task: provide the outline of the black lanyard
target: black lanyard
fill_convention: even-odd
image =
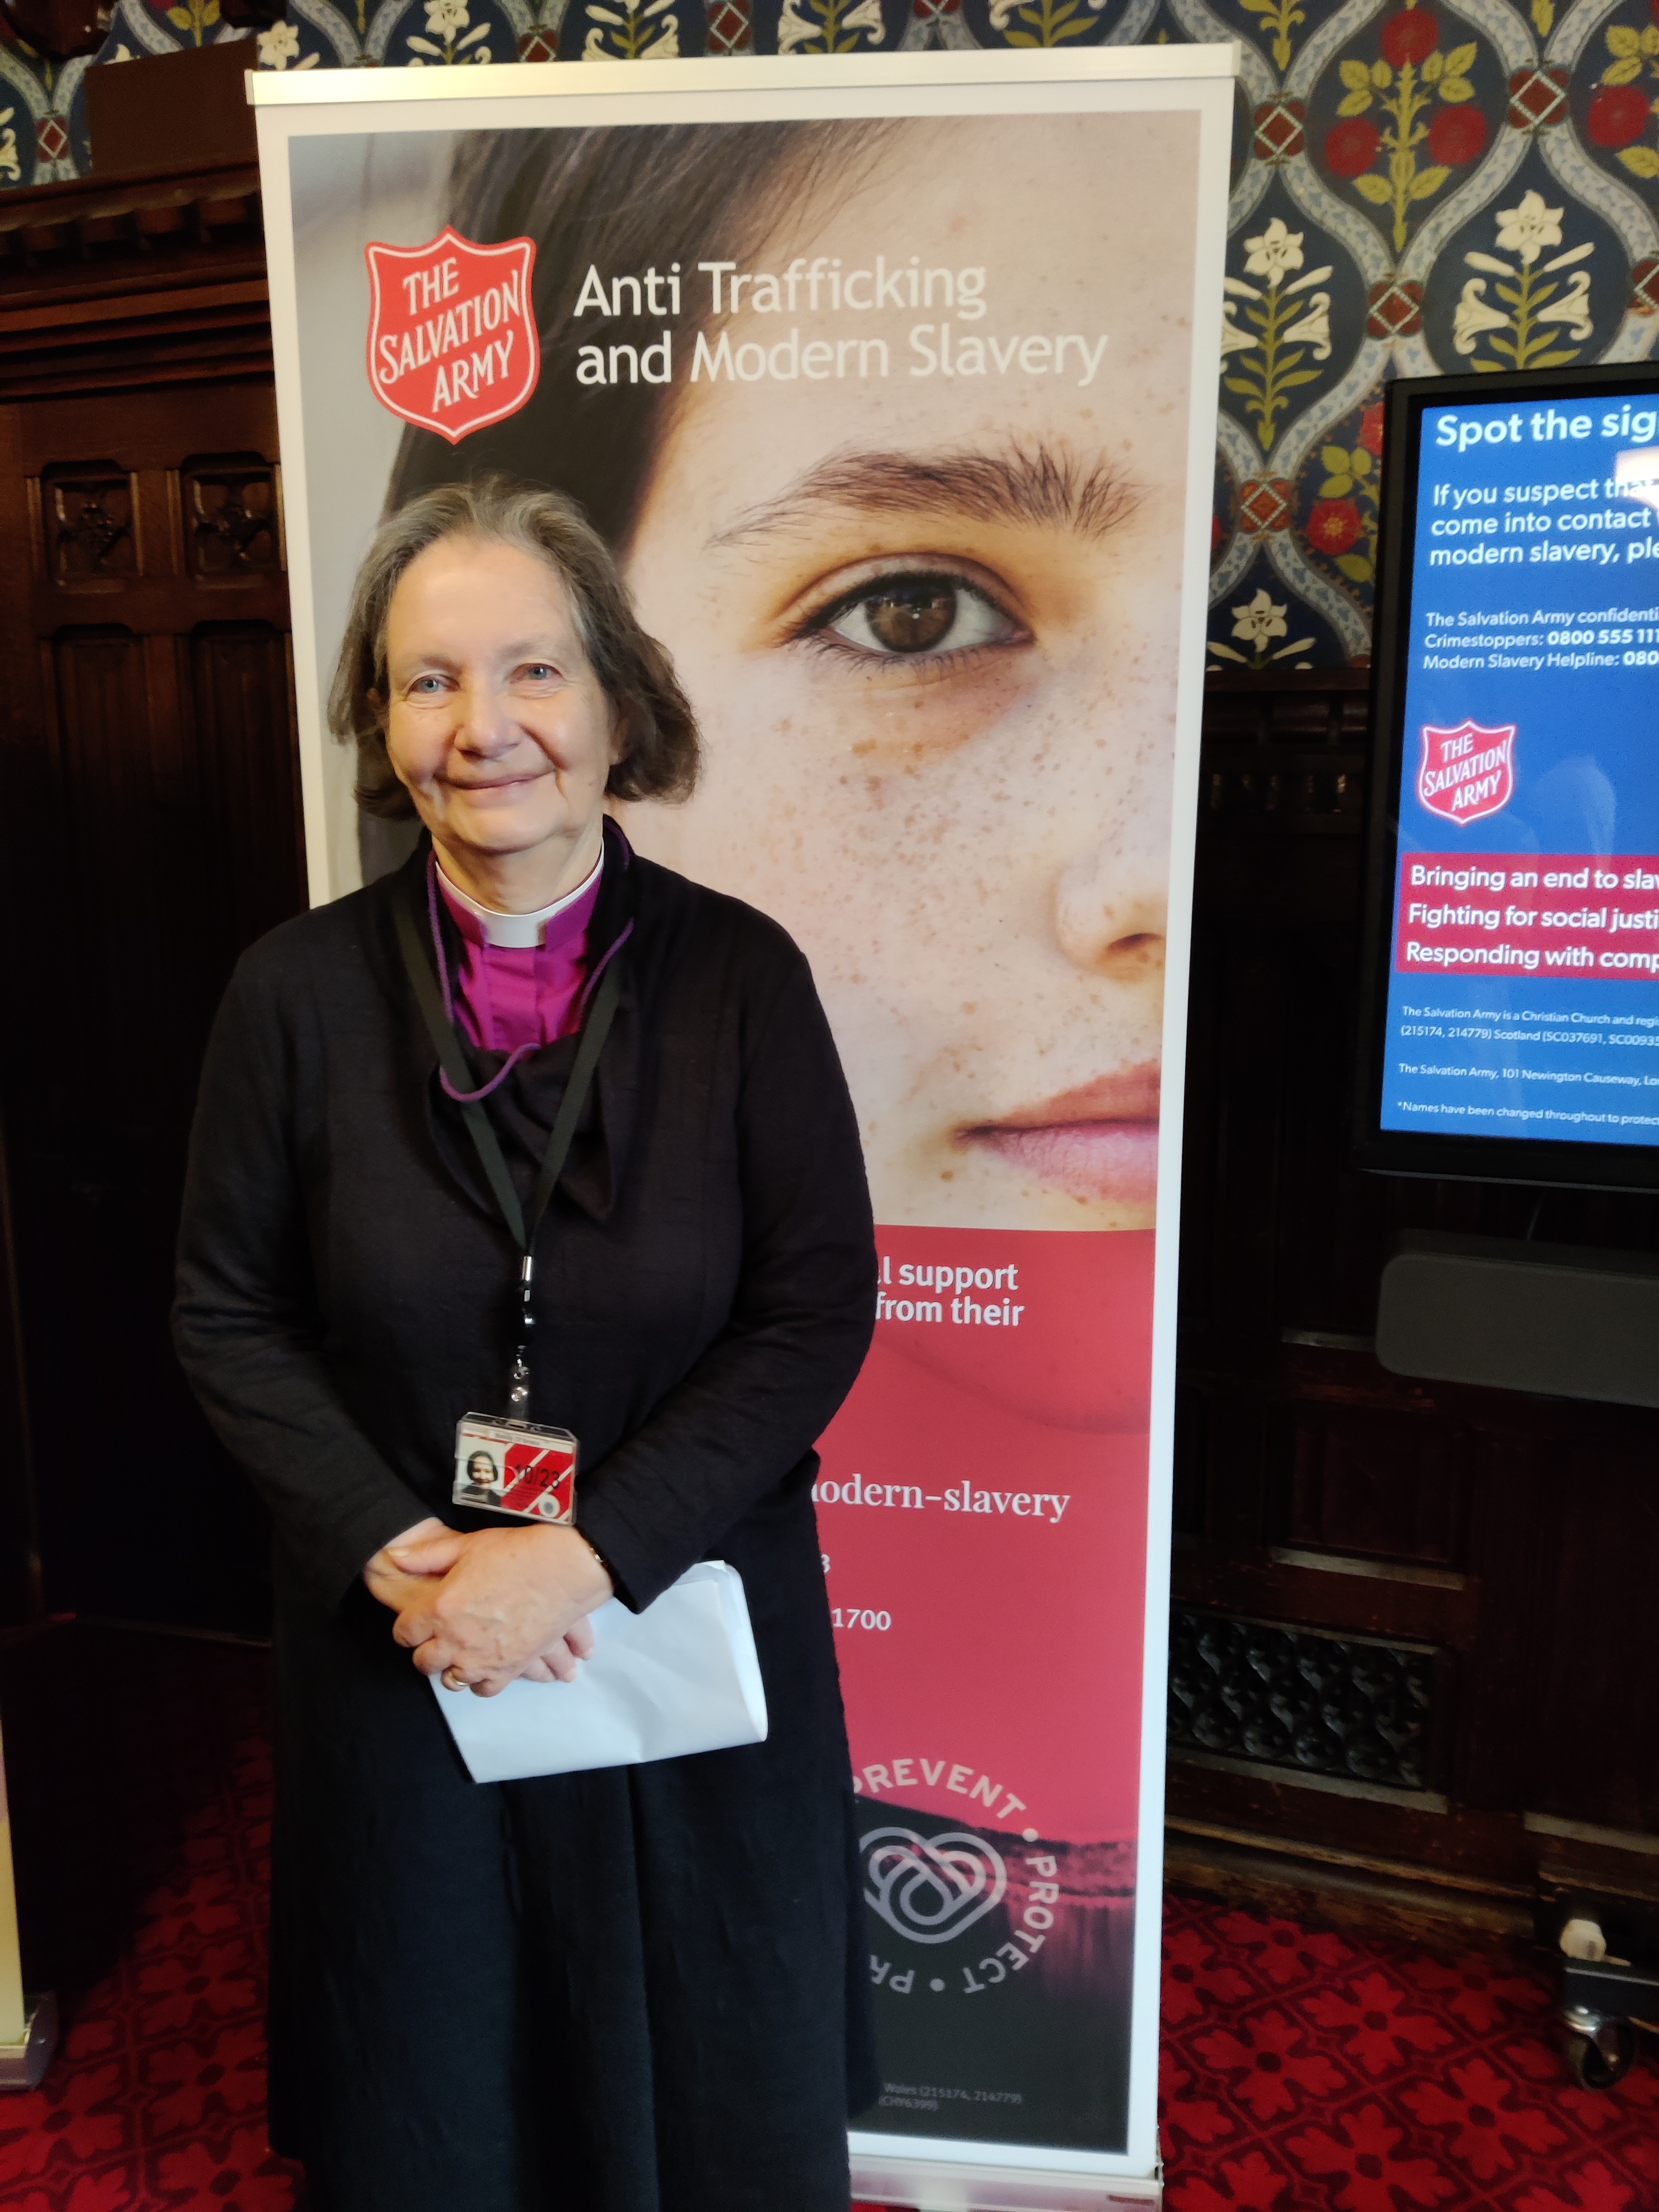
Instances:
[[[620,950],[610,960],[585,1019],[571,1073],[556,1116],[526,1217],[494,1127],[480,1102],[461,1103],[461,1114],[504,1220],[520,1252],[521,1324],[513,1364],[508,1419],[525,1419],[529,1396],[528,1340],[534,1325],[532,1301],[534,1239],[562,1170],[620,996],[623,954]],[[474,1079],[423,945],[411,898],[394,900],[394,912],[404,967],[439,1060],[453,1091],[465,1091],[474,1087]]]

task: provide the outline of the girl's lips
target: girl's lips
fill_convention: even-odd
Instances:
[[[1033,1178],[1082,1199],[1149,1206],[1156,1198],[1158,1123],[1096,1121],[1017,1129],[993,1128],[969,1132],[971,1139],[1004,1156]]]
[[[1031,1178],[1085,1200],[1139,1206],[1152,1205],[1157,1193],[1159,1071],[1152,1062],[1073,1088],[1036,1107],[1018,1111],[1000,1121],[963,1130],[960,1139],[993,1150]]]

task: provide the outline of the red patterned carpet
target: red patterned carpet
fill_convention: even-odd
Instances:
[[[1171,1897],[1166,1902],[1163,2057],[1164,2134],[1170,2212],[1655,2212],[1659,2206],[1659,2078],[1650,2047],[1618,2089],[1595,2095],[1568,2082],[1552,2036],[1553,1992],[1533,1963],[1482,1956],[1443,1957],[1395,1943],[1370,1942]]]
[[[297,2172],[268,2154],[264,2135],[263,1911],[270,1784],[257,1654],[76,1630],[75,1643],[9,1655],[0,1672],[30,1964],[49,1959],[72,2013],[64,2049],[40,2092],[0,2099],[0,2207],[6,2212],[291,2212]],[[1167,1905],[1164,2082],[1169,2212],[1659,2212],[1659,2076],[1650,2050],[1619,2090],[1596,2096],[1567,2083],[1550,2036],[1550,1987],[1529,1963],[1470,1956],[1455,1960],[1174,1898]]]

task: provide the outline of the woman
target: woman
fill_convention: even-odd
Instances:
[[[656,2212],[846,2206],[846,2116],[873,2095],[852,1914],[847,1754],[811,1497],[816,1438],[855,1375],[871,1333],[873,1273],[867,1198],[850,1103],[805,962],[775,924],[631,854],[605,805],[684,792],[696,771],[696,730],[665,655],[637,626],[602,545],[564,499],[491,487],[433,493],[385,526],[361,573],[334,692],[336,727],[358,739],[363,804],[416,811],[428,835],[399,874],[272,933],[241,963],[217,1022],[203,1079],[182,1231],[176,1329],[181,1357],[211,1419],[264,1494],[276,1526],[280,1778],[274,1885],[273,2140],[304,2160],[319,2212]],[[612,1595],[639,1608],[705,1556],[728,1559],[744,1578],[772,1720],[766,1744],[700,1758],[490,1787],[469,1783],[422,1674],[484,1695],[518,1678],[569,1680],[592,1642],[586,1617]],[[574,1527],[519,1524],[452,1504],[457,1420],[505,1414],[514,1376],[528,1384],[527,1417],[574,1431],[581,1455]],[[523,1213],[592,1008],[614,999],[613,1020],[534,1250],[527,1337],[520,1317],[520,1253],[487,1169],[491,1131]],[[422,993],[454,1027],[441,1072]]]
[[[668,642],[709,738],[703,781],[689,805],[622,810],[639,848],[777,917],[811,957],[859,1109],[884,1263],[874,1351],[825,1439],[819,1516],[866,1829],[957,1830],[970,1813],[1017,1882],[1032,1836],[1060,1858],[1063,1893],[1042,1955],[985,2001],[961,1978],[997,1940],[905,1950],[878,1904],[869,1929],[889,2080],[973,2087],[941,2007],[1048,2003],[995,2040],[995,2081],[1024,2100],[980,2119],[1025,2140],[1121,2142],[1127,2077],[1127,1917],[1139,1808],[1152,1262],[1183,547],[1204,503],[1189,449],[1195,177],[1191,116],[1143,112],[483,134],[461,140],[449,219],[474,240],[534,238],[542,379],[525,410],[459,444],[407,432],[391,497],[495,466],[574,490],[611,539],[647,623]],[[633,381],[621,346],[672,335],[672,382]],[[964,2107],[922,2115],[901,2099],[880,2125],[951,2133]],[[984,1667],[984,1621],[1018,1625],[1006,1663]],[[1081,2008],[1054,2031],[1068,1975]]]

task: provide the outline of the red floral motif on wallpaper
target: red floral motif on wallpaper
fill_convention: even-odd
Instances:
[[[1309,540],[1317,550],[1334,557],[1348,551],[1364,533],[1365,525],[1357,504],[1350,498],[1321,500],[1312,509],[1305,529]]]
[[[1384,218],[1396,253],[1403,251],[1418,212],[1447,185],[1453,169],[1476,161],[1487,149],[1491,132],[1469,74],[1480,53],[1478,40],[1442,47],[1440,19],[1428,8],[1410,1],[1384,20],[1378,31],[1376,58],[1352,53],[1336,64],[1343,90],[1336,120],[1325,135],[1324,166]]]
[[[1634,84],[1601,87],[1590,101],[1586,121],[1587,133],[1596,144],[1611,149],[1625,147],[1641,137],[1647,125],[1651,109],[1646,91]]]

